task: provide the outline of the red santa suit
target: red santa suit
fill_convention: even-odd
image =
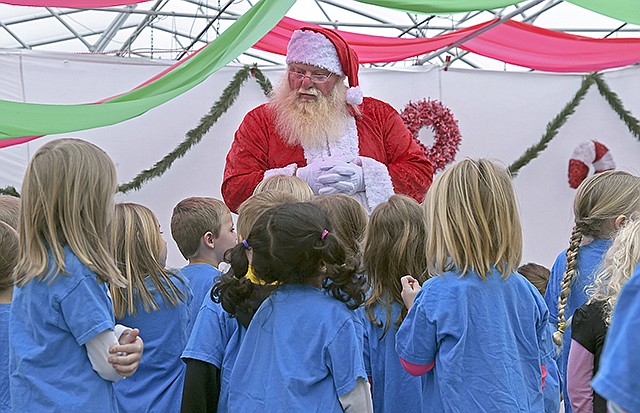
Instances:
[[[353,195],[370,211],[394,193],[406,194],[421,202],[432,181],[433,167],[421,148],[413,139],[396,110],[388,104],[377,99],[366,97],[359,107],[362,117],[350,118],[343,136],[321,148],[311,148],[288,144],[276,130],[274,109],[268,104],[263,104],[247,114],[235,135],[230,151],[227,155],[221,194],[229,208],[235,212],[241,203],[249,197],[258,183],[264,179],[265,173],[275,169],[280,173],[294,174],[296,167],[304,167],[309,163],[330,157],[361,158],[365,191]]]

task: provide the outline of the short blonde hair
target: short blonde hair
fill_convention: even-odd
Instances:
[[[185,300],[185,295],[173,282],[168,275],[174,274],[165,270],[160,260],[160,255],[164,248],[164,241],[162,237],[157,219],[151,210],[139,204],[131,203],[120,203],[115,206],[115,212],[111,228],[111,243],[118,267],[126,279],[127,288],[120,288],[116,286],[110,286],[115,316],[121,319],[127,314],[136,315],[138,304],[142,304],[146,312],[159,309],[152,292],[147,283],[147,279],[154,285],[153,289],[159,292],[163,300],[174,306]]]
[[[54,280],[60,272],[66,273],[64,248],[67,244],[79,260],[97,275],[98,279],[116,285],[124,285],[124,281],[110,253],[107,237],[108,222],[113,213],[115,195],[117,186],[115,166],[107,154],[94,144],[77,139],[67,138],[48,142],[37,150],[27,167],[22,188],[22,204],[19,236],[20,240],[20,256],[15,272],[17,285],[24,286],[34,278]],[[49,252],[53,256],[54,266],[49,270]]]
[[[257,185],[253,192],[254,195],[260,193],[273,190],[277,190],[292,194],[298,202],[307,202],[313,200],[314,194],[307,182],[296,176],[278,175],[274,175],[262,181]]]
[[[463,275],[474,271],[483,279],[492,272],[494,267],[505,279],[516,269],[520,261],[522,252],[522,233],[515,194],[510,175],[506,170],[485,159],[475,160],[467,159],[444,171],[436,180],[428,191],[424,204],[427,238],[426,252],[428,261],[428,270],[431,275],[435,275],[452,270]]]
[[[238,210],[237,229],[238,240],[240,241],[248,237],[254,224],[265,211],[271,208],[279,205],[298,202],[296,198],[293,194],[277,190],[273,190],[256,194],[251,196],[241,204]]]
[[[2,291],[13,286],[14,284],[13,272],[18,260],[18,251],[19,245],[17,232],[8,224],[0,220],[0,291]]]
[[[20,198],[10,195],[0,195],[0,220],[6,223],[10,226],[15,230],[18,231],[19,227],[19,223],[21,206],[21,202]]]
[[[228,207],[221,201],[217,199],[208,197],[192,197],[181,200],[174,208],[171,219],[171,234],[179,249],[184,258],[188,260],[197,254],[201,238],[208,232],[212,233],[214,238],[219,238],[222,224],[226,216],[231,213]]]

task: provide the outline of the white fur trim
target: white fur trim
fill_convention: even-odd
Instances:
[[[276,168],[270,169],[265,171],[264,174],[263,180],[264,180],[272,176],[279,175],[293,176],[297,168],[297,164],[293,163],[290,164],[285,166],[286,167]]]
[[[331,156],[332,157],[354,158],[359,156],[359,145],[357,129],[355,118],[349,117],[347,120],[347,125],[343,134],[341,137],[321,147],[307,147],[303,146],[305,157],[308,163],[325,159]]]
[[[351,87],[347,89],[346,96],[346,101],[348,104],[355,105],[360,105],[363,101],[363,93],[360,87],[358,86],[354,86],[356,87]]]
[[[320,67],[340,76],[345,76],[334,45],[329,39],[322,34],[312,31],[295,30],[292,35],[287,48],[286,64],[299,63]]]
[[[593,162],[596,156],[595,146],[592,141],[588,141],[576,147],[571,156],[571,158],[582,162],[583,163],[588,166]]]
[[[394,190],[390,175],[387,166],[376,160],[366,157],[360,157],[362,164],[366,197],[367,202],[365,205],[370,213],[378,205],[388,200],[388,198],[394,194]]]

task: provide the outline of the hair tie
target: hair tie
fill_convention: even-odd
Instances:
[[[330,232],[326,229],[324,230],[323,231],[321,237],[322,240],[324,240],[327,235]]]
[[[244,245],[245,249],[250,250],[251,250],[251,248],[247,240],[245,239],[240,242]]]

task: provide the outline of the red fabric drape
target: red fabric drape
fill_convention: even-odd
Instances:
[[[507,21],[463,43],[460,48],[491,58],[532,69],[555,72],[589,72],[628,65],[640,62],[640,38],[606,39],[597,39],[558,32],[515,21]],[[343,31],[338,31],[358,54],[361,63],[373,63],[397,61],[431,52],[450,45],[470,34],[494,22],[494,20],[432,38],[394,38],[360,34]],[[292,32],[300,27],[313,25],[285,17],[277,26],[257,43],[254,48],[279,54],[285,55],[287,44]]]
[[[76,8],[101,8],[141,3],[150,0],[0,0],[1,3],[19,6],[44,7]]]

